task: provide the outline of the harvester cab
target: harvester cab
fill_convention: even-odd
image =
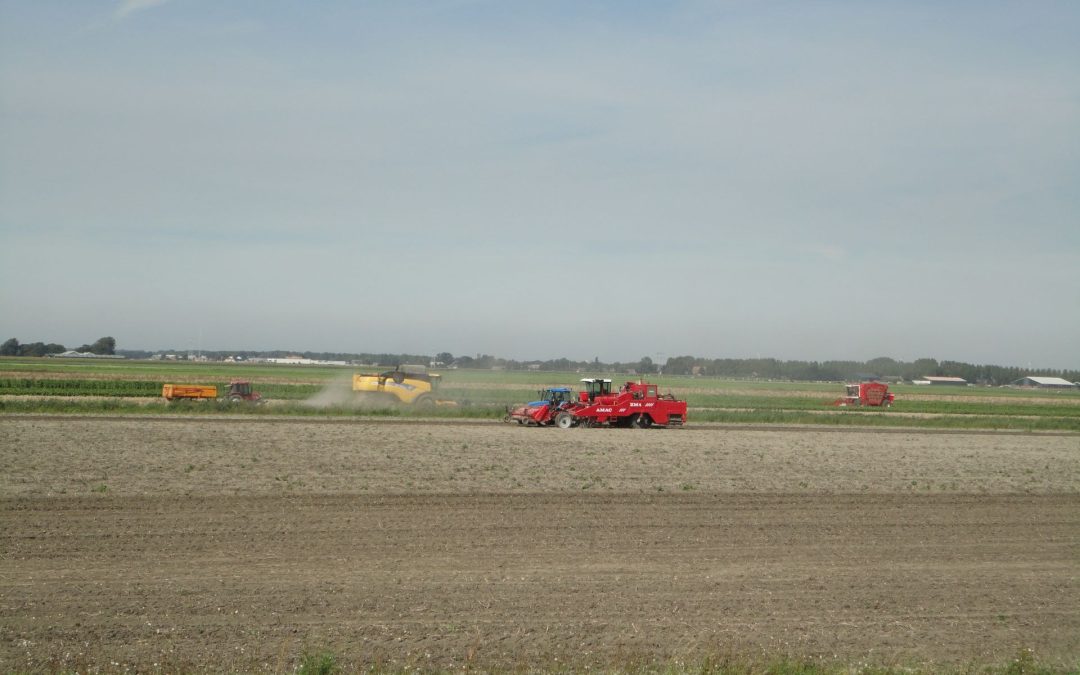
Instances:
[[[581,381],[584,385],[584,389],[579,395],[579,401],[583,403],[591,402],[600,396],[611,396],[612,383],[612,379],[590,378],[582,378]]]

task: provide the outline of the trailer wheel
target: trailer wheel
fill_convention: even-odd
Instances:
[[[571,428],[574,424],[574,418],[570,413],[562,412],[556,416],[555,421],[556,425],[560,428],[565,429]]]

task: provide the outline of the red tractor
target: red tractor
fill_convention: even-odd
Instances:
[[[230,382],[227,400],[234,403],[244,401],[254,403],[262,403],[263,399],[259,392],[253,391],[251,382],[246,380],[234,380]]]
[[[687,411],[687,401],[675,399],[672,394],[659,394],[657,385],[641,382],[628,382],[613,393],[611,379],[584,378],[585,390],[579,393],[579,399],[576,404],[554,415],[554,422],[559,428],[605,426],[628,428],[639,428],[681,426],[685,423]]]
[[[833,402],[833,406],[844,407],[868,406],[885,407],[890,407],[896,396],[888,391],[888,385],[880,382],[870,381],[853,384],[846,384],[846,395]]]

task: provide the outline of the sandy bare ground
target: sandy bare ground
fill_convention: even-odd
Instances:
[[[348,666],[376,663],[429,667],[614,664],[727,655],[750,659],[780,656],[886,664],[1001,663],[1028,647],[1045,663],[1076,666],[1080,646],[1080,436],[1062,436],[744,431],[539,430],[513,427],[284,422],[0,419],[0,670],[290,669],[304,650],[330,649]]]
[[[367,424],[344,419],[312,423],[296,417],[269,421],[186,419],[115,420],[96,418],[57,421],[45,418],[0,419],[0,496],[84,496],[104,485],[107,494],[117,496],[558,492],[650,493],[654,492],[783,493],[1080,493],[1080,435],[1004,435],[796,431],[733,431],[713,428],[668,430],[540,429],[494,423],[466,425]]]

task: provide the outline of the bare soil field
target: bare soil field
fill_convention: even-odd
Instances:
[[[696,663],[707,656],[766,662],[781,657],[857,665],[1000,664],[1029,648],[1041,663],[1076,668],[1080,652],[1080,437],[1066,435],[901,433],[702,429],[650,431],[526,429],[501,425],[369,424],[347,420],[0,419],[0,670],[290,670],[304,652],[332,651],[346,668],[375,664],[399,668],[613,667],[646,663]]]

